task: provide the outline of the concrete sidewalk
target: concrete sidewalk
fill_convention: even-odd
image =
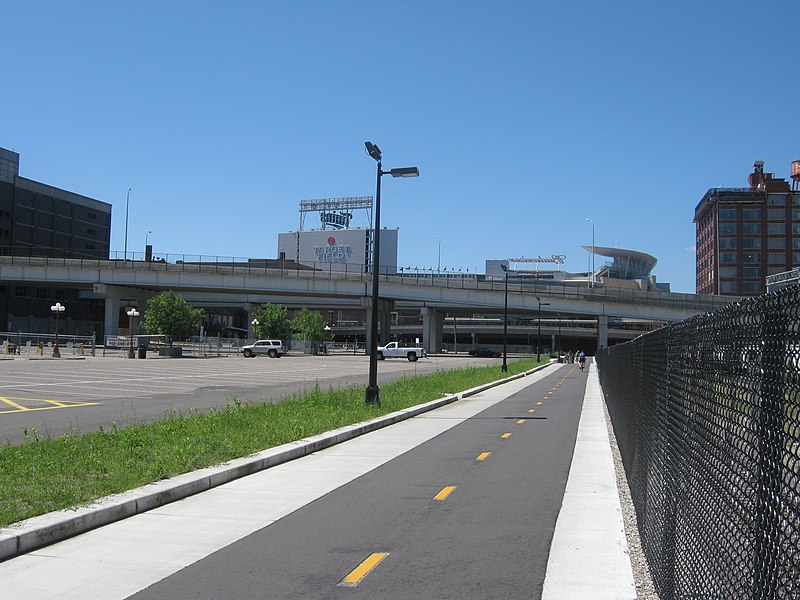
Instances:
[[[486,386],[369,422],[270,450],[250,458],[160,482],[76,511],[62,511],[27,521],[24,527],[0,530],[0,557],[19,555],[0,564],[2,591],[10,597],[123,599],[284,516],[479,413],[560,367],[555,364],[546,369],[508,379],[501,385]],[[568,485],[551,550],[543,598],[636,598],[628,555],[597,375],[590,372]],[[92,527],[98,527],[77,537],[68,537]],[[52,588],[59,581],[57,594]]]

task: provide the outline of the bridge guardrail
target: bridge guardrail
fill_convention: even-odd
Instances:
[[[334,270],[329,263],[315,263],[309,266],[279,259],[254,260],[245,258],[176,254],[167,254],[149,261],[143,260],[144,255],[140,253],[141,259],[54,258],[33,256],[0,256],[0,264],[23,264],[33,266],[55,266],[106,269],[128,269],[201,272],[237,276],[287,277],[291,278],[371,281],[371,275],[353,264],[351,271],[345,263],[343,270]],[[508,282],[509,293],[522,293],[556,298],[609,303],[631,303],[694,310],[702,312],[716,309],[741,299],[729,296],[705,296],[690,294],[605,287],[584,288],[557,284],[547,284],[534,280],[523,283]],[[453,273],[426,273],[404,271],[380,274],[382,281],[409,285],[434,286],[456,289],[504,291],[504,279],[487,279],[482,275]],[[135,257],[140,256],[135,253],[128,254]]]

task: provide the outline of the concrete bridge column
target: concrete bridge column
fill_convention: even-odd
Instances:
[[[441,312],[426,307],[421,309],[423,321],[423,345],[427,353],[439,353],[442,348],[444,316]]]
[[[609,347],[608,346],[608,316],[603,315],[597,317],[597,350]]]
[[[122,289],[117,287],[103,284],[96,284],[92,287],[94,292],[104,297],[104,336],[114,336],[118,335],[119,312],[122,295]]]
[[[384,345],[390,342],[391,320],[391,313],[394,309],[394,301],[379,298],[378,305],[378,345]],[[368,355],[372,345],[371,333],[372,329],[372,301],[371,297],[362,298],[362,305],[366,310],[366,352]]]

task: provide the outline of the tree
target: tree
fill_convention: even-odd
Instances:
[[[253,312],[254,319],[258,320],[259,324],[254,327],[254,333],[257,339],[263,339],[261,338],[286,340],[290,337],[293,327],[292,321],[289,318],[287,309],[281,305],[273,304],[268,304],[263,307],[256,308]]]
[[[294,329],[299,332],[295,334],[294,338],[315,342],[329,341],[333,338],[330,332],[325,330],[327,324],[324,317],[318,312],[303,308],[294,320]]]
[[[172,337],[185,337],[193,334],[205,316],[205,311],[188,305],[183,297],[170,290],[157,295],[149,299],[144,317],[143,326],[147,334],[154,335],[162,335]],[[171,345],[171,340],[167,343]]]

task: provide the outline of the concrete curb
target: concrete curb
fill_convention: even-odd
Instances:
[[[0,562],[88,531],[216,487],[234,480],[307,455],[441,407],[456,401],[534,373],[550,365],[545,364],[520,374],[478,386],[465,391],[385,415],[372,420],[355,424],[265,450],[254,455],[184,474],[101,499],[89,505],[48,513],[0,530]]]

